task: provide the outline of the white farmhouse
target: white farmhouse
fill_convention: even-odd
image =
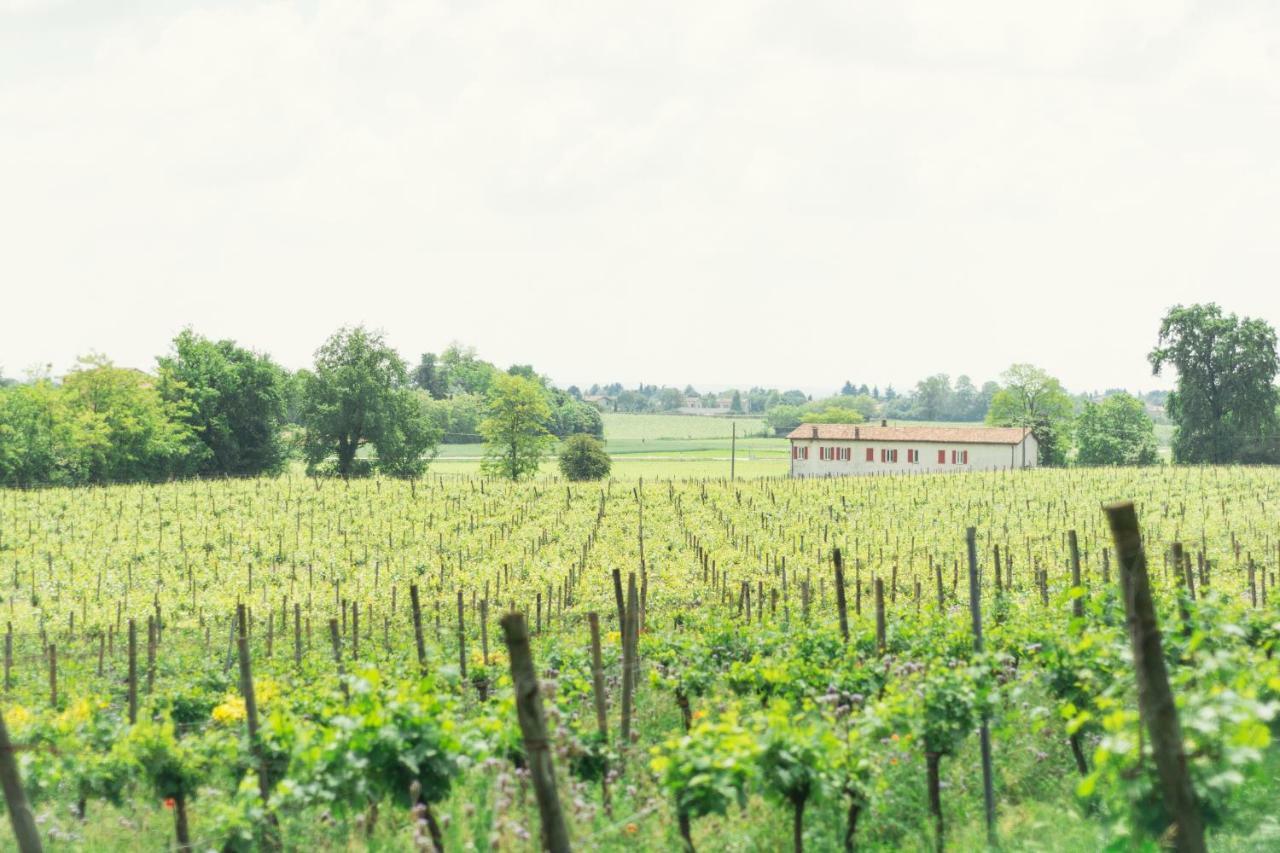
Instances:
[[[880,426],[841,424],[803,424],[789,434],[791,449],[791,477],[816,477],[865,474],[994,470],[1036,467],[1038,457],[1038,445],[1031,431],[1021,428],[903,426],[888,426],[883,420]]]

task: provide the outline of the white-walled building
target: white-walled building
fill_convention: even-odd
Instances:
[[[789,434],[791,449],[791,477],[813,477],[886,473],[970,471],[1036,467],[1039,448],[1034,435],[1022,428],[901,426],[886,426],[883,421],[880,426],[841,424],[803,424]]]

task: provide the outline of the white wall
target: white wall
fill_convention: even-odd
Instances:
[[[1038,452],[1034,437],[1029,435],[1018,445],[965,443],[907,442],[898,441],[887,442],[840,440],[792,439],[792,447],[808,447],[809,459],[791,459],[791,476],[812,477],[885,473],[918,473],[992,470],[1012,468],[1035,467],[1038,462]],[[850,447],[853,457],[848,461],[827,461],[820,459],[819,447]],[[951,464],[952,450],[968,451],[968,464]],[[881,449],[898,449],[898,462],[881,462]],[[919,463],[909,463],[907,449],[919,450]],[[946,464],[938,464],[938,450],[946,451]],[[873,448],[875,462],[866,461],[866,448]]]

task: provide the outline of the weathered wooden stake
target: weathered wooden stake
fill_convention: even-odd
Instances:
[[[1189,775],[1178,716],[1162,651],[1162,642],[1153,604],[1142,540],[1133,502],[1121,502],[1106,506],[1106,510],[1114,541],[1137,678],[1139,711],[1151,740],[1165,806],[1173,817],[1176,828],[1173,838],[1175,849],[1184,853],[1202,853],[1206,850],[1203,821]]]
[[[550,853],[567,853],[570,849],[569,837],[559,799],[541,699],[524,616],[513,611],[502,618],[501,622],[508,651],[517,707],[517,714],[523,737],[528,766],[540,813],[542,848]]]

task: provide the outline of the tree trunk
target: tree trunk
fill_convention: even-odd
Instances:
[[[851,798],[848,810],[846,827],[844,839],[844,848],[847,853],[851,853],[855,848],[855,835],[858,821],[861,809],[861,801],[856,798]]]
[[[803,853],[804,844],[803,839],[803,816],[806,802],[806,798],[793,798],[793,847],[794,853]]]
[[[926,756],[928,795],[930,813],[934,820],[935,838],[935,849],[941,852],[944,848],[944,827],[940,793],[940,765],[941,753],[929,752]]]
[[[1089,771],[1087,762],[1083,752],[1080,734],[1078,732],[1069,736],[1069,741],[1078,771],[1081,776],[1087,776]]]
[[[685,812],[678,813],[678,821],[679,831],[687,853],[695,853],[695,849],[691,837],[691,825],[689,817]]]
[[[687,697],[677,690],[675,695],[676,701],[681,711],[684,729],[686,733],[690,730],[692,719],[690,703]]]
[[[443,838],[441,828],[429,804],[430,803],[422,803],[423,815],[427,825],[434,846],[437,853],[443,853],[444,849]]]
[[[189,833],[188,819],[186,809],[185,795],[181,793],[174,797],[174,807],[175,829],[178,850],[186,851],[191,849]]]

